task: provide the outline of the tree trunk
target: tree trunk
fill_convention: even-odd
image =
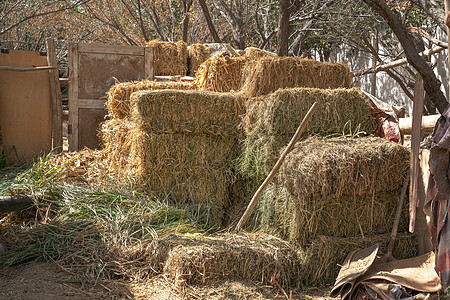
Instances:
[[[420,57],[416,48],[415,47],[412,37],[402,23],[400,19],[391,9],[384,0],[362,0],[375,10],[378,14],[384,18],[397,37],[403,48],[408,62],[419,72],[423,79],[425,90],[441,114],[445,113],[448,103],[444,95],[440,89],[440,84],[431,68],[424,59]]]
[[[183,23],[182,40],[186,43],[188,43],[188,36],[189,20],[190,16],[189,15],[189,11],[191,7],[192,3],[192,0],[183,0],[183,12],[184,14]]]
[[[207,6],[205,0],[198,0],[201,7],[210,32],[214,40],[214,42],[219,43],[221,43],[221,41],[218,35],[213,23]]]
[[[277,40],[278,40],[277,51],[278,56],[288,56],[288,41],[290,32],[289,20],[290,14],[289,12],[290,0],[280,0],[279,13],[278,27]]]

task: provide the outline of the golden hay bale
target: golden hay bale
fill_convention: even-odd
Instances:
[[[306,256],[301,270],[303,283],[307,286],[316,286],[333,284],[345,259],[347,254],[355,250],[369,247],[377,243],[380,244],[379,253],[386,253],[388,243],[390,238],[390,234],[384,234],[382,235],[371,235],[364,238],[360,237],[340,238],[325,236],[321,236],[314,240],[306,250],[305,248]],[[415,257],[417,255],[416,248],[415,236],[407,233],[398,233],[393,253],[393,256],[397,259],[403,259]]]
[[[340,139],[315,143],[310,140],[299,143],[287,157],[274,183],[264,194],[258,209],[261,216],[262,227],[302,246],[306,244],[319,235],[337,236],[344,237],[355,236],[361,233],[366,234],[384,233],[389,231],[394,217],[402,183],[409,164],[409,153],[403,146],[378,138],[360,138],[353,140]],[[404,210],[399,229],[407,230],[407,209]]]
[[[167,89],[186,90],[190,90],[195,88],[191,82],[157,82],[146,80],[141,81],[125,82],[121,83],[117,83],[111,87],[109,91],[107,92],[108,98],[106,105],[107,105],[108,115],[112,118],[119,118],[121,119],[129,117],[131,112],[131,106],[130,97],[133,92],[145,90],[162,90]]]
[[[271,57],[273,58],[278,57],[277,54],[264,50],[258,48],[252,47],[247,47],[244,52],[244,56],[248,58],[248,59],[257,60],[264,57]]]
[[[209,46],[205,44],[191,44],[188,48],[188,75],[193,76],[195,76],[196,72],[200,65],[206,61],[211,55],[212,54],[211,50]]]
[[[152,40],[145,45],[154,48],[154,75],[157,76],[182,75],[187,75],[187,45],[184,41],[174,42],[165,42],[157,40]]]
[[[242,235],[220,234],[222,235],[204,237],[197,235],[178,237],[168,241],[166,246],[167,258],[164,264],[164,271],[167,275],[178,283],[197,284],[207,284],[219,280],[230,280],[256,282],[266,284],[273,284],[277,283],[287,288],[293,288],[298,287],[303,254],[292,249],[289,244],[272,236],[251,234]]]
[[[273,94],[262,97],[253,98],[246,103],[247,111],[243,119],[243,127],[247,134],[239,161],[238,169],[243,174],[257,181],[263,180],[273,166],[280,154],[280,149],[286,146],[297,129],[302,119],[313,103],[318,102],[320,106],[313,116],[301,137],[314,135],[325,136],[333,134],[354,134],[360,131],[370,133],[374,132],[376,128],[376,123],[371,111],[371,107],[363,93],[357,89],[346,89],[327,90],[307,88],[296,88],[292,89],[279,90]]]
[[[231,171],[237,151],[237,139],[214,135],[162,134],[146,133],[139,141],[137,152],[140,159],[138,174],[149,188],[162,198],[173,198],[178,202],[185,202],[214,204],[223,207],[228,205],[229,199],[228,189],[233,177]]]
[[[241,86],[241,80],[242,70],[247,59],[244,57],[230,57],[228,52],[223,53],[225,54],[211,57],[200,66],[197,71],[196,78],[194,82],[198,89],[203,90],[221,92],[225,92],[238,91]]]
[[[240,122],[240,116],[243,110],[242,98],[233,94],[193,91],[164,90],[166,91],[144,91],[133,93],[131,97],[134,107],[132,115],[133,119],[143,130],[155,133],[189,133],[222,135],[237,135]]]
[[[281,88],[305,87],[326,89],[341,88],[349,88],[351,85],[350,68],[346,65],[336,63],[320,62],[313,60],[288,57],[263,57],[255,62],[255,64],[249,64],[245,69],[242,76],[245,80],[242,90],[248,97],[253,97],[272,93]]]

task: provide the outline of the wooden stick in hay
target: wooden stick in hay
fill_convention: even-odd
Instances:
[[[236,232],[240,231],[251,214],[256,204],[260,197],[275,175],[281,166],[288,153],[290,152],[305,128],[307,124],[316,110],[319,104],[316,101],[311,107],[305,116],[291,140],[286,148],[280,157],[267,177],[258,189],[253,197],[250,202],[246,210],[236,226],[235,231]]]

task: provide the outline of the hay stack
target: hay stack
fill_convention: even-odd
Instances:
[[[152,40],[145,45],[154,48],[154,72],[155,76],[185,75],[187,74],[187,59],[188,55],[186,43],[182,41],[176,42],[165,42],[157,40]]]
[[[273,58],[278,57],[277,54],[264,50],[258,48],[252,47],[247,47],[244,52],[244,56],[248,58],[248,59],[257,60],[264,57],[271,57]]]
[[[274,284],[275,281],[286,288],[294,288],[298,286],[303,254],[292,249],[289,244],[272,236],[251,234],[247,235],[235,235],[226,234],[210,237],[193,236],[193,235],[171,239],[166,247],[168,253],[164,266],[164,272],[178,283],[197,284],[209,284],[218,280],[229,280],[255,282],[266,284]]]
[[[246,103],[247,111],[243,121],[244,129],[247,134],[239,164],[239,168],[242,173],[258,182],[264,179],[278,158],[280,149],[286,146],[303,118],[313,103],[318,102],[320,106],[308,124],[302,136],[303,137],[314,135],[325,136],[333,134],[354,134],[360,131],[371,133],[376,130],[376,123],[371,111],[371,107],[363,93],[357,89],[343,89],[327,90],[311,88],[296,88],[292,89],[279,90],[269,96],[254,98]]]
[[[353,139],[339,138],[326,141],[312,138],[298,144],[287,157],[273,185],[263,196],[259,209],[261,215],[263,227],[270,232],[274,232],[287,239],[302,246],[307,244],[319,235],[346,237],[389,232],[395,212],[402,183],[409,165],[409,151],[403,146],[378,138],[370,138]],[[405,208],[399,230],[407,230],[407,212]]]
[[[102,136],[109,159],[109,163],[125,176],[136,176],[162,199],[170,198],[176,201],[210,205],[215,210],[218,221],[229,201],[228,189],[233,177],[231,173],[238,150],[238,130],[241,101],[239,97],[233,95],[208,92],[169,90],[162,91],[140,91],[132,94],[133,113],[131,119],[114,119],[103,124]]]
[[[190,90],[195,88],[192,83],[188,82],[157,82],[146,80],[141,81],[125,82],[121,83],[117,83],[111,87],[107,93],[108,97],[107,106],[108,114],[110,118],[121,119],[130,117],[131,109],[130,97],[133,92],[145,90],[162,90],[167,89],[186,90]]]
[[[205,44],[191,44],[188,48],[188,75],[191,76],[195,76],[196,72],[200,65],[206,61],[211,55],[212,54],[211,50],[209,46]]]
[[[342,264],[346,258],[347,254],[355,250],[369,247],[377,243],[380,245],[379,252],[386,253],[389,240],[391,234],[383,234],[363,237],[340,238],[325,236],[321,236],[314,240],[306,250],[306,257],[302,266],[301,273],[305,275],[302,278],[302,282],[307,286],[312,286],[329,285],[334,283]],[[393,253],[393,256],[397,259],[404,259],[417,256],[415,239],[414,235],[406,233],[398,233]]]
[[[242,71],[247,59],[244,57],[231,57],[228,52],[223,52],[222,54],[213,56],[206,61],[198,68],[195,81],[194,82],[198,89],[208,91],[225,92],[238,91],[241,86],[241,77]]]
[[[335,63],[319,62],[314,60],[289,57],[263,57],[254,64],[250,64],[245,68],[243,76],[245,81],[243,85],[242,90],[247,96],[252,97],[269,94],[279,89],[299,87],[305,87],[326,89],[343,88],[349,88],[351,85],[351,80],[349,68],[347,65]]]

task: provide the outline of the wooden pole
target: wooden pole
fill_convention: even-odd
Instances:
[[[50,66],[54,68],[49,71],[50,78],[50,82],[52,101],[52,131],[53,149],[58,152],[62,151],[63,140],[62,133],[62,123],[63,113],[62,106],[61,91],[58,71],[57,66],[56,49],[55,42],[53,38],[47,38],[46,42],[47,46],[47,59],[49,67]]]
[[[437,121],[441,115],[439,114],[435,114],[437,115],[422,116],[421,126],[422,134],[430,134],[432,133]],[[408,118],[399,118],[399,128],[402,135],[410,135],[412,132],[412,119],[414,119],[410,117]]]
[[[18,211],[30,208],[33,204],[33,196],[31,195],[25,195],[21,194],[19,195],[0,196],[0,213],[6,213],[14,211]]]
[[[35,71],[52,70],[57,68],[55,67],[50,66],[38,67],[20,68],[8,66],[0,66],[0,70],[15,71],[22,72]]]
[[[444,2],[446,18],[446,23],[447,39],[449,46],[450,44],[450,0],[445,0]],[[450,71],[450,51],[449,49],[447,54],[448,64],[448,68]],[[448,76],[449,86],[449,90],[450,88],[450,76]]]
[[[268,185],[272,180],[275,175],[281,166],[288,153],[290,152],[304,130],[307,124],[316,110],[318,106],[318,102],[315,102],[305,116],[294,135],[280,157],[267,177],[258,189],[252,198],[246,210],[241,218],[235,228],[235,233],[241,230],[255,207],[257,202]]]

